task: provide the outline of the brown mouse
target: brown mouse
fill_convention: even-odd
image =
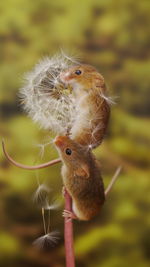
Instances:
[[[60,77],[61,81],[72,86],[74,95],[76,100],[77,117],[71,130],[71,138],[80,144],[85,145],[91,145],[91,149],[97,147],[102,141],[105,135],[107,127],[110,114],[110,107],[108,99],[106,96],[107,90],[103,76],[92,66],[82,64],[84,65],[77,65],[70,68],[60,73]]]
[[[63,162],[62,171],[63,183],[66,189],[70,195],[72,199],[73,207],[72,205],[73,213],[67,211],[63,212],[65,217],[76,218],[80,220],[89,220],[99,213],[103,204],[105,200],[105,195],[103,181],[101,177],[100,169],[93,154],[92,155],[91,149],[87,149],[87,147],[84,147],[72,140],[67,136],[57,136],[54,142],[56,146],[61,158]]]

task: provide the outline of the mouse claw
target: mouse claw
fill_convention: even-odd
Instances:
[[[73,219],[77,219],[77,217],[74,212],[68,211],[69,210],[64,210],[62,214],[63,217],[67,219],[67,223],[68,222]]]

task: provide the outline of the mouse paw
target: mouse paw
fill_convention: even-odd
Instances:
[[[66,210],[64,210],[62,214],[63,217],[68,219],[66,220],[69,221],[73,219],[77,219],[77,217],[74,212]]]

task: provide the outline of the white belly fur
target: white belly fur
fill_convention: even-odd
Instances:
[[[84,216],[79,210],[76,205],[74,201],[72,203],[72,209],[75,214],[79,220],[86,220],[86,218]]]

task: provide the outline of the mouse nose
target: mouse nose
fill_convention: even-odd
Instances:
[[[68,72],[64,72],[60,73],[60,80],[65,83],[68,82],[70,75],[70,73]]]
[[[65,138],[66,140],[65,136],[57,136],[54,141],[54,142],[57,147],[61,148],[61,149],[65,147]]]

